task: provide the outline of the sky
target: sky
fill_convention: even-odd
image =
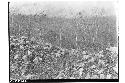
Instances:
[[[103,14],[108,15],[114,15],[116,12],[116,2],[115,0],[113,1],[48,1],[30,2],[32,1],[28,2],[29,1],[25,2],[24,1],[22,2],[10,2],[10,6],[9,6],[11,10],[13,8],[18,10],[19,13],[26,14],[33,14],[40,13],[42,11],[43,13],[43,10],[45,14],[48,14],[48,16],[63,16],[70,17],[74,16],[80,11],[81,11],[85,14],[83,15],[94,15],[95,11],[97,13],[99,13],[104,10],[106,12]],[[95,10],[99,9],[98,10],[98,11]]]

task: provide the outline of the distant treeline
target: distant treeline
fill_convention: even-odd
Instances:
[[[71,49],[82,48],[80,49],[88,48],[86,49],[94,48],[95,52],[97,50],[99,50],[108,46],[117,46],[117,39],[118,35],[117,34],[116,17],[112,16],[101,16],[103,17],[98,16],[79,18],[62,18],[52,17],[50,18],[44,15],[27,15],[17,14],[15,15],[9,15],[9,29],[10,35],[19,36],[27,36],[30,38],[34,37],[37,40],[42,40],[42,39],[47,42],[54,44],[52,45],[57,45],[62,47],[64,48]]]

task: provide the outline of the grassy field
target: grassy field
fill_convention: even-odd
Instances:
[[[38,15],[23,15],[19,14],[17,15],[10,15],[9,21],[10,25],[9,30],[10,28],[10,35],[14,35],[18,36],[25,35],[29,37],[29,38],[34,37],[38,39],[39,40],[42,38],[48,42],[59,45],[63,47],[70,48],[70,47],[62,46],[65,44],[63,44],[64,42],[72,45],[72,44],[75,46],[70,46],[75,48],[79,47],[83,47],[78,45],[81,45],[77,43],[86,43],[87,46],[87,43],[99,43],[99,44],[107,46],[108,44],[112,46],[117,46],[117,39],[118,35],[117,34],[116,17],[112,16],[98,17],[93,17],[75,18],[58,18],[56,17],[50,18],[46,16]]]

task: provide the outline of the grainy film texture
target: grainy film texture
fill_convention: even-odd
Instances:
[[[55,1],[51,2],[10,2],[9,5],[9,44],[10,52],[9,50],[10,63],[9,61],[10,67],[9,69],[10,73],[10,80],[21,79],[29,79],[33,80],[42,79],[118,79],[118,33],[117,16],[115,8],[114,2],[108,1],[90,1],[76,2],[78,1],[72,2],[60,2]]]

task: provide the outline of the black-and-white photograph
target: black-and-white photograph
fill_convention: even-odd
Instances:
[[[42,83],[53,82],[59,82],[57,83],[64,82],[119,82],[119,33],[117,9],[116,7],[117,3],[116,1],[95,1],[97,0],[89,1],[80,1],[32,1],[12,2],[8,2],[8,22],[9,54],[9,81],[12,82],[34,82],[32,83],[38,82]]]

